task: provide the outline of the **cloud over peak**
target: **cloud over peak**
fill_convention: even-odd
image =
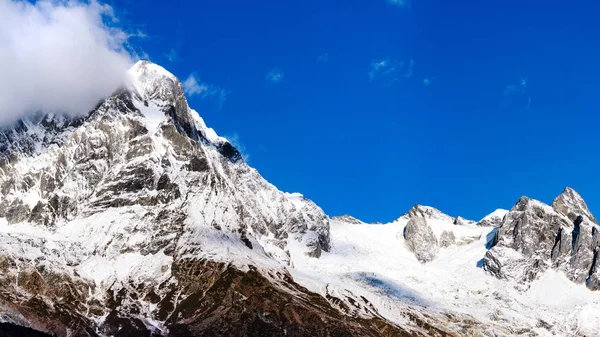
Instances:
[[[202,98],[212,98],[216,100],[218,104],[219,109],[221,108],[225,100],[227,95],[227,91],[214,85],[207,84],[200,81],[196,73],[192,73],[182,82],[182,86],[185,93],[188,97],[198,96]]]
[[[87,113],[99,101],[109,95],[123,83],[126,70],[131,66],[133,57],[127,47],[131,35],[113,25],[117,22],[111,7],[94,1],[87,2],[75,1],[38,1],[34,3],[14,0],[0,0],[0,12],[2,16],[0,23],[0,75],[0,125],[7,125],[38,111],[59,113],[74,116]]]

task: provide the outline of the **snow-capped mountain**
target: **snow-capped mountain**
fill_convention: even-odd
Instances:
[[[598,335],[599,302],[600,275],[597,269],[598,233],[597,222],[578,193],[568,187],[550,206],[524,197],[509,211],[497,210],[478,222],[450,216],[432,207],[417,205],[389,224],[367,224],[348,215],[329,218],[318,206],[298,193],[283,193],[262,178],[226,139],[218,136],[187,103],[178,79],[159,66],[143,60],[130,69],[126,85],[78,120],[41,114],[0,130],[0,330],[12,335],[107,336],[505,336]]]

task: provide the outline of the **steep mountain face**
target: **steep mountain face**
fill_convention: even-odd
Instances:
[[[600,334],[599,293],[584,288],[600,290],[599,258],[600,237],[596,220],[579,194],[568,187],[550,206],[524,197],[509,211],[497,210],[478,222],[450,216],[432,207],[417,205],[389,224],[367,224],[349,215],[328,218],[318,206],[298,193],[283,193],[262,178],[226,139],[218,136],[187,103],[179,81],[164,69],[150,62],[139,62],[128,72],[129,82],[91,111],[78,119],[66,119],[56,114],[39,115],[0,130],[0,336],[459,336],[588,336]]]
[[[185,334],[231,336],[265,330],[270,335],[283,335],[288,330],[299,336],[330,335],[403,335],[403,330],[374,316],[353,321],[338,311],[327,309],[327,303],[293,282],[284,267],[290,260],[289,243],[293,242],[299,254],[315,257],[330,249],[329,219],[315,204],[299,195],[281,193],[245,163],[237,150],[225,139],[217,136],[187,104],[179,81],[159,66],[140,61],[129,71],[130,83],[81,119],[69,120],[51,115],[20,122],[16,127],[2,129],[0,138],[0,321],[25,326],[59,336],[136,335]],[[322,315],[328,319],[314,320]],[[229,319],[238,323],[227,325]]]
[[[495,237],[492,249],[487,252],[484,261],[484,268],[497,277],[514,279],[526,285],[551,267],[564,272],[574,283],[584,283],[592,290],[599,290],[598,251],[600,247],[600,235],[597,223],[581,196],[568,186],[554,201],[550,206],[523,196],[505,217]]]

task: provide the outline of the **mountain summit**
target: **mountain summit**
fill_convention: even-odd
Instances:
[[[597,254],[600,240],[596,221],[578,193],[568,187],[550,206],[524,197],[509,211],[496,211],[478,223],[449,215],[429,206],[415,205],[407,214],[388,224],[367,224],[347,215],[330,219],[317,205],[299,193],[283,193],[253,170],[231,143],[206,126],[200,115],[189,107],[179,80],[165,69],[147,61],[139,61],[128,71],[124,86],[78,119],[42,113],[0,130],[0,332],[20,336],[382,336],[593,335],[600,332],[586,316],[600,299],[580,283],[593,290],[600,289]],[[539,295],[559,284],[571,302],[556,304]]]

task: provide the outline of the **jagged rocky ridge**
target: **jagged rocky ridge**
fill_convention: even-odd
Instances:
[[[598,238],[596,221],[580,196],[568,187],[550,206],[523,197],[511,211],[497,210],[478,222],[449,216],[432,207],[416,205],[406,214],[385,226],[369,225],[348,215],[329,219],[317,205],[299,194],[281,193],[245,163],[241,155],[226,139],[217,136],[187,104],[178,80],[159,66],[141,61],[130,70],[130,82],[81,118],[68,120],[58,115],[39,115],[0,131],[0,322],[9,332],[37,336],[37,331],[59,336],[285,336],[534,336],[541,332],[564,333],[565,329],[539,319],[515,324],[499,312],[505,305],[511,313],[516,302],[493,289],[481,296],[481,289],[468,290],[447,280],[451,299],[466,296],[458,310],[431,306],[386,276],[371,271],[371,264],[350,272],[361,261],[351,256],[343,274],[339,274],[341,286],[326,277],[321,283],[293,278],[304,275],[293,266],[300,263],[314,268],[333,262],[333,267],[315,273],[330,273],[339,268],[335,254],[366,257],[399,254],[405,246],[414,273],[403,282],[435,281],[425,277],[438,268],[436,262],[461,260],[463,252],[477,252],[477,259],[468,268],[496,276],[503,286],[514,281],[523,291],[549,269],[564,272],[572,281],[596,290],[600,287],[597,264]],[[487,318],[463,313],[463,308],[480,303],[488,309],[490,297],[501,302]],[[368,239],[368,226],[377,226],[386,236],[356,247],[346,236]],[[381,270],[410,274],[402,264],[383,265]],[[333,227],[341,231],[335,248],[330,232]],[[383,251],[378,247],[391,237],[393,248]]]
[[[600,246],[600,236],[598,224],[581,196],[568,186],[553,202],[550,206],[523,196],[504,218],[501,226],[495,236],[492,246],[484,258],[484,268],[497,277],[514,279],[524,284],[535,279],[542,273],[550,268],[561,270],[575,283],[584,283],[592,290],[600,290],[598,253]]]
[[[217,136],[188,105],[178,80],[159,66],[142,60],[129,71],[130,82],[86,115],[75,120],[49,115],[22,121],[17,126],[0,130],[0,228],[0,285],[0,322],[24,326],[56,336],[190,336],[292,335],[299,336],[406,336],[414,334],[385,320],[375,312],[368,316],[353,316],[332,308],[328,301],[296,284],[283,266],[290,262],[289,243],[302,248],[300,253],[317,258],[330,248],[329,220],[320,208],[300,195],[282,193],[246,164],[237,150],[225,139]]]

